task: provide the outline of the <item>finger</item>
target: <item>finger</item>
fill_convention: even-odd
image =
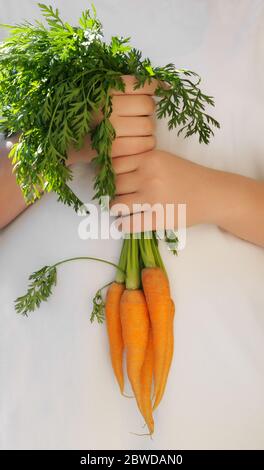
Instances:
[[[130,156],[125,156],[114,158],[112,161],[112,165],[116,175],[125,174],[125,173],[129,173],[138,169],[140,165],[140,160],[142,159],[141,155],[139,158],[137,155],[128,155]]]
[[[142,210],[142,199],[141,195],[138,190],[138,192],[134,193],[116,196],[110,203],[111,213],[111,215],[116,216],[122,215],[123,216],[132,214],[134,212],[141,212]]]
[[[156,145],[156,139],[154,135],[149,136],[143,136],[121,137],[115,138],[112,144],[111,155],[113,158],[132,155],[149,151],[154,149]],[[119,172],[124,172],[123,170]],[[127,170],[130,171],[132,170]]]
[[[129,136],[146,136],[154,134],[155,127],[153,118],[149,117],[123,117],[114,115],[110,115],[110,120],[116,132],[116,137]]]
[[[117,195],[121,195],[135,193],[140,187],[140,179],[139,175],[137,171],[133,171],[133,172],[121,174],[117,175],[116,178],[115,182],[116,186],[116,193]]]
[[[140,212],[133,214],[127,216],[119,217],[115,222],[119,230],[120,230],[124,233],[138,233],[151,231],[155,230],[156,231],[167,229],[168,230],[172,230],[176,228],[177,223],[178,222],[174,220],[174,216],[170,217],[163,213],[163,211],[147,211],[143,212]]]
[[[152,115],[155,110],[155,101],[151,96],[147,95],[138,95],[134,96],[130,95],[118,95],[112,97],[113,113],[114,113],[120,116],[143,116]]]
[[[127,156],[115,158],[112,162],[112,164],[115,174],[118,175],[134,172],[139,167],[138,160],[135,155],[130,155],[132,156]]]
[[[156,104],[154,99],[150,96],[146,95],[134,95],[136,96],[128,95],[121,96],[112,96],[112,114],[119,116],[150,116],[154,113]],[[91,128],[93,128],[101,122],[103,118],[103,112],[100,110],[93,112],[91,122]]]
[[[131,75],[123,75],[122,78],[124,82],[125,86],[125,92],[123,92],[119,90],[112,89],[111,88],[110,93],[114,95],[133,94],[140,94],[153,95],[159,83],[157,79],[151,79],[151,82],[149,83],[146,82],[143,87],[137,88],[139,89],[134,90],[134,87],[137,82],[137,80],[135,76]]]

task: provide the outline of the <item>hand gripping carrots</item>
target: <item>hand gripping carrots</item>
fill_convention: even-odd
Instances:
[[[139,410],[143,417],[151,436],[154,431],[153,411],[157,408],[164,394],[173,354],[173,333],[174,303],[171,298],[168,278],[158,249],[158,242],[153,233],[132,235],[124,241],[115,281],[108,289],[105,308],[112,366],[122,394],[124,390],[123,361],[124,351],[126,355],[126,365],[127,373]],[[154,381],[154,394],[152,389]]]

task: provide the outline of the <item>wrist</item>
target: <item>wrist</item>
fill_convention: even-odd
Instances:
[[[207,211],[207,222],[228,230],[228,227],[233,223],[236,218],[239,220],[243,215],[251,199],[250,190],[250,179],[243,176],[218,170],[208,169],[208,193],[207,200],[208,198]]]
[[[216,174],[216,186],[217,196],[215,206],[215,214],[212,222],[221,228],[250,240],[255,238],[254,229],[257,224],[257,216],[260,216],[259,220],[263,220],[263,208],[264,192],[263,183],[254,179],[237,174],[218,171]],[[252,231],[253,235],[249,235]]]
[[[207,224],[211,224],[224,227],[226,218],[229,217],[232,212],[232,208],[230,203],[232,200],[232,183],[230,178],[230,174],[217,170],[201,166],[200,186],[200,190],[198,192],[199,196],[197,199],[197,203],[199,206],[198,211],[198,223]]]
[[[187,226],[191,226],[199,224],[217,224],[218,219],[221,212],[222,197],[221,192],[222,192],[221,183],[217,173],[215,170],[199,165],[191,163],[192,167],[189,170],[192,175],[189,181],[189,196],[186,202],[186,208]]]

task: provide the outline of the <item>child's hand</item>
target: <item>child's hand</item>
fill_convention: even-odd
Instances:
[[[153,80],[151,84],[145,84],[145,86],[137,90],[132,90],[136,79],[132,76],[126,75],[123,78],[126,88],[125,93],[114,90],[112,92],[112,99],[113,109],[110,120],[116,132],[116,137],[112,145],[112,157],[128,155],[149,151],[155,147],[154,126],[154,121],[152,116],[155,110],[155,102],[152,96],[158,83]],[[89,162],[97,154],[91,147],[90,137],[88,135],[81,150],[77,151],[74,149],[70,149],[68,162],[70,165],[79,161],[84,161]],[[98,124],[102,118],[102,113],[100,112],[93,116],[92,126]]]
[[[120,221],[122,230],[134,232],[177,227],[178,204],[187,204],[187,226],[210,221],[213,198],[208,197],[213,179],[213,171],[167,152],[155,149],[151,151],[139,154],[114,158],[113,163],[116,174],[116,187],[117,195],[111,205],[111,212],[115,215],[122,214]],[[147,225],[143,226],[143,218],[139,208],[132,207],[135,204],[161,204],[164,210],[167,204],[175,204],[174,210],[163,219],[162,213],[156,217],[154,213],[145,219]],[[118,204],[127,205],[119,211]],[[150,212],[147,208],[144,212]]]
[[[199,165],[167,152],[158,150],[153,150],[141,154],[121,157],[113,160],[114,168],[117,174],[116,181],[117,195],[112,204],[112,212],[117,215],[122,214],[117,223],[124,232],[136,232],[152,230],[177,228],[178,216],[178,204],[186,204],[186,226],[205,223],[214,224],[225,230],[230,232],[239,237],[264,247],[264,182],[256,180],[239,175],[212,169]],[[142,210],[149,215],[143,217],[139,208],[135,209],[134,204],[160,204],[162,209],[165,209],[167,204],[175,204],[172,214],[168,213],[163,221],[163,212],[157,212],[157,216],[147,208]],[[126,204],[120,212],[116,204]]]
[[[112,150],[112,156],[116,157],[149,151],[154,148],[155,144],[154,131],[154,124],[152,116],[155,108],[155,102],[151,96],[154,92],[156,87],[156,81],[153,80],[150,85],[146,85],[139,90],[133,90],[133,85],[136,79],[132,76],[123,76],[126,86],[126,93],[121,93],[113,90],[113,112],[110,118],[115,129],[116,133],[116,138],[113,143]],[[20,189],[16,182],[15,176],[12,172],[12,167],[11,162],[8,158],[8,154],[12,146],[18,139],[17,135],[9,142],[5,142],[4,146],[0,150],[1,157],[0,162],[0,229],[4,227],[26,208],[25,202]],[[73,148],[69,150],[67,164],[68,166],[81,161],[89,162],[96,155],[91,146],[90,138],[87,136],[84,142],[82,149],[78,151]],[[94,124],[100,117],[98,114],[94,119]]]

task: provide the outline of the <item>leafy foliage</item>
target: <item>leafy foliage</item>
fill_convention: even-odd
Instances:
[[[166,230],[165,233],[165,241],[167,244],[168,248],[171,252],[174,255],[178,255],[178,246],[179,240],[174,230]]]
[[[115,193],[115,182],[111,159],[111,144],[116,135],[109,119],[112,109],[110,89],[115,88],[124,91],[123,74],[136,75],[138,88],[155,78],[159,80],[155,94],[160,98],[156,109],[158,118],[169,117],[168,125],[169,129],[176,128],[187,137],[197,133],[199,141],[207,144],[213,132],[211,127],[219,127],[217,121],[206,113],[206,106],[214,104],[212,97],[207,96],[199,89],[200,79],[193,71],[179,70],[171,63],[163,67],[153,67],[149,59],[142,59],[142,53],[129,45],[130,38],[113,36],[109,44],[103,41],[102,25],[96,14],[95,6],[82,13],[78,26],[72,26],[60,18],[58,9],[42,4],[38,4],[47,24],[37,21],[33,24],[28,22],[18,25],[2,25],[9,29],[10,34],[0,46],[0,130],[8,135],[20,133],[19,142],[14,145],[10,153],[17,179],[27,202],[32,204],[43,192],[56,191],[59,200],[77,210],[82,206],[82,202],[72,191],[69,185],[72,178],[71,170],[65,164],[70,147],[81,148],[86,135],[90,133],[93,148],[98,152],[94,160],[100,169],[95,181],[95,197],[100,200],[102,196],[108,195],[112,198]],[[93,112],[103,111],[103,120],[93,128],[92,120]],[[164,81],[168,86],[164,87]]]
[[[44,266],[44,267],[30,275],[29,278],[30,283],[26,294],[22,296],[17,298],[15,302],[15,308],[18,313],[27,316],[28,313],[33,311],[40,306],[41,302],[45,301],[49,298],[52,293],[52,288],[56,285],[57,279],[57,270],[55,266]]]
[[[37,309],[40,305],[42,301],[46,301],[52,294],[52,288],[57,284],[57,265],[50,266],[45,266],[28,277],[30,282],[26,294],[17,298],[15,301],[15,308],[16,312],[25,316]],[[91,314],[90,320],[92,323],[96,319],[98,323],[103,323],[105,318],[104,312],[105,304],[103,299],[102,292],[105,286],[97,290],[93,300],[93,308]],[[68,262],[66,260],[62,262]]]
[[[41,302],[46,300],[52,295],[52,288],[57,284],[57,267],[67,263],[79,260],[86,260],[100,262],[114,267],[120,271],[120,267],[114,263],[105,259],[88,256],[78,256],[75,257],[64,259],[52,265],[46,266],[35,272],[29,276],[29,285],[26,294],[17,298],[15,301],[15,308],[18,313],[26,316],[40,306]],[[98,323],[103,323],[105,317],[104,312],[105,305],[102,294],[104,289],[112,283],[110,283],[101,287],[96,293],[93,300],[93,309],[91,314],[90,321],[92,322],[96,319]]]
[[[90,318],[91,323],[93,323],[95,319],[96,319],[99,324],[103,323],[105,318],[105,303],[103,299],[102,293],[102,289],[99,289],[96,293],[93,299],[93,307],[92,312]]]

